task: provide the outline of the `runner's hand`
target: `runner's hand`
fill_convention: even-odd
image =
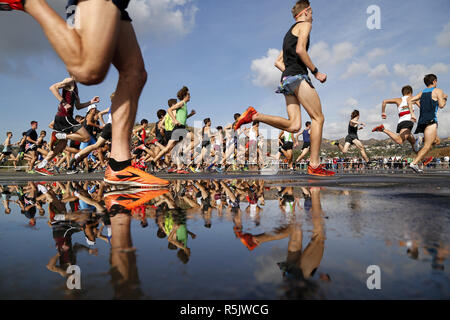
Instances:
[[[321,82],[321,83],[325,83],[327,79],[327,75],[325,73],[317,72],[317,75],[316,73],[315,78]]]
[[[100,98],[97,96],[95,96],[90,102],[92,103],[90,104],[99,103],[100,102]]]
[[[382,119],[387,119],[387,114],[386,113],[382,113]]]
[[[197,114],[196,113],[195,109],[194,111],[193,109],[190,114],[193,115]]]

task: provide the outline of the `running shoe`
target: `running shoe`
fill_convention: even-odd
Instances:
[[[179,174],[189,174],[189,172],[185,170],[177,170],[176,173]]]
[[[248,249],[250,251],[254,250],[258,245],[253,239],[253,235],[246,233],[245,234],[241,231],[237,230],[239,229],[235,227],[232,229],[234,229],[235,235]]]
[[[416,141],[414,145],[414,150],[417,154],[420,150],[422,145],[422,137],[420,136],[419,135],[416,139]]]
[[[189,169],[190,169],[192,173],[196,173],[196,169],[194,167],[190,166]]]
[[[258,112],[252,107],[249,107],[238,119],[235,125],[234,124],[234,129],[235,131],[239,129],[242,125],[250,123],[254,120],[252,120],[253,116]]]
[[[332,144],[330,145],[339,145],[339,141],[334,141],[330,143]]]
[[[54,174],[52,173],[46,169],[44,168],[36,168],[33,170],[38,173],[45,176],[51,176]]]
[[[79,173],[79,170],[75,167],[73,168],[69,168],[66,172],[66,174],[71,175],[73,175]]]
[[[216,169],[217,174],[218,173],[223,173],[224,170],[222,169],[224,168],[218,167]]]
[[[376,127],[371,131],[374,132],[383,132],[385,128],[384,125],[381,125]]]
[[[35,174],[36,172],[36,171],[32,169],[33,170],[28,170],[27,173],[30,174]]]
[[[141,206],[149,202],[153,199],[169,192],[167,189],[156,190],[134,189],[130,189],[126,190],[120,190],[112,192],[106,194],[104,199],[106,208],[109,212],[113,206],[119,206],[124,208],[128,210],[132,210],[137,207]]]
[[[153,139],[151,142],[150,140],[150,144],[156,144],[157,141],[158,143],[158,139],[157,138]]]
[[[423,169],[422,171],[417,164],[415,164],[411,163],[409,167],[411,169],[416,173],[423,173]]]
[[[108,166],[105,173],[104,181],[110,184],[117,185],[123,185],[141,187],[163,187],[169,185],[169,181],[164,180],[156,177],[145,172],[139,169],[130,166],[120,171],[113,171],[109,165]]]
[[[4,0],[0,1],[0,11],[8,11],[17,10],[24,11],[23,2],[22,0]]]
[[[328,170],[325,169],[323,165],[320,165],[316,168],[315,169],[308,165],[308,174],[318,176],[334,176],[335,174],[335,172]]]
[[[429,157],[425,159],[424,158],[423,165],[426,166],[433,161],[434,158],[433,157]]]
[[[166,171],[169,173],[173,173],[177,172],[177,168],[172,168],[174,167],[170,168]]]

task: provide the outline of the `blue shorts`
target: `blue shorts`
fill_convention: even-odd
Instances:
[[[84,142],[80,144],[80,150],[82,150],[91,145],[95,144],[96,142],[95,138],[94,138],[91,136],[90,140],[88,142]]]
[[[303,80],[307,81],[310,86],[314,89],[314,87],[309,76],[305,74],[298,74],[300,75],[290,76],[284,77],[282,80],[282,84],[280,85],[276,91],[276,93],[278,93],[286,95],[295,95],[296,90]]]

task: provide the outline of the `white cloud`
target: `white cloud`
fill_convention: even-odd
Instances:
[[[384,56],[386,54],[386,50],[380,48],[376,48],[368,52],[366,56],[368,60],[373,60],[380,57]]]
[[[449,23],[445,25],[442,31],[436,38],[438,45],[442,47],[446,47],[450,48],[450,23]]]
[[[198,9],[193,0],[136,0],[130,2],[128,10],[133,20],[133,24],[139,33],[150,33],[167,36],[169,34],[174,35],[185,35],[191,32],[195,25],[195,20]]]
[[[435,64],[430,67],[427,67],[423,65],[417,64],[412,65],[400,64],[394,64],[394,73],[398,76],[400,76],[408,79],[409,83],[414,89],[418,89],[424,86],[423,79],[426,74],[433,73],[439,77],[440,74],[447,74],[449,71],[450,65],[445,64],[440,62]]]
[[[325,42],[322,41],[312,46],[309,53],[313,62],[320,66],[325,65],[335,65],[342,62],[350,59],[354,56],[357,51],[357,49],[352,43],[348,42],[342,42],[334,45],[330,51],[329,45]]]
[[[367,74],[371,71],[371,67],[370,66],[367,62],[363,61],[355,61],[351,63],[347,69],[347,71],[340,77],[343,79],[347,79],[351,77],[358,76],[363,74]]]
[[[266,56],[253,60],[251,64],[251,69],[253,72],[253,76],[252,83],[257,86],[270,88],[274,89],[278,86],[280,82],[281,74],[279,70],[274,66],[274,64],[280,52],[279,50],[275,49],[269,49]]]
[[[376,67],[372,69],[369,73],[369,77],[376,77],[376,78],[390,75],[390,73],[388,70],[387,66],[385,64],[381,64]]]
[[[358,101],[355,99],[351,97],[352,98],[347,99],[345,103],[346,106],[351,107],[356,107],[358,105]]]

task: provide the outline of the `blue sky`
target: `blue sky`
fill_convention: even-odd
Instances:
[[[241,112],[251,105],[264,112],[286,116],[284,97],[274,93],[280,74],[273,66],[274,56],[281,47],[283,37],[293,22],[290,10],[296,1],[252,0],[215,1],[211,0],[131,0],[130,9],[149,73],[149,80],[142,94],[137,120],[144,118],[155,121],[157,109],[166,105],[168,99],[176,96],[177,90],[186,84],[191,90],[192,99],[189,107],[198,111],[191,123],[211,116],[214,126],[231,122],[234,112]],[[450,20],[448,16],[450,5],[448,0],[416,1],[312,0],[314,16],[310,54],[320,70],[328,74],[327,84],[314,82],[321,98],[326,120],[324,138],[337,138],[345,136],[349,114],[355,106],[361,111],[363,121],[370,127],[381,123],[381,101],[386,98],[399,97],[402,85],[412,84],[416,92],[424,86],[421,80],[426,73],[437,72],[440,87],[446,92],[450,91]],[[0,33],[0,89],[0,139],[8,131],[13,131],[16,139],[21,132],[27,129],[31,120],[37,120],[44,130],[52,120],[58,104],[48,89],[50,85],[67,76],[64,66],[53,52],[38,26],[30,17],[22,13],[1,13],[0,30],[10,30]],[[102,98],[101,107],[108,107],[108,96],[114,91],[118,74],[112,67],[107,78],[101,85],[90,87],[80,86],[80,96],[86,100],[97,94]],[[381,30],[369,30],[365,24],[369,16],[366,11],[370,5],[378,5],[381,10]],[[450,136],[450,112],[445,108],[439,115],[440,123],[439,136]],[[390,107],[385,125],[395,129],[397,119],[395,108]],[[361,137],[386,138],[380,134],[371,134],[368,128],[360,133]],[[64,1],[47,1],[62,14]],[[303,111],[303,122],[309,119]]]

